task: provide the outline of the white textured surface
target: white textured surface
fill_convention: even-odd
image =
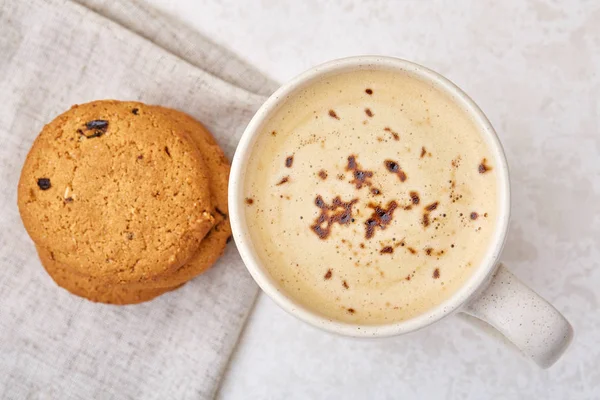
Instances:
[[[419,0],[358,2],[312,0],[292,3],[269,0],[247,2],[215,0],[166,2],[162,0],[147,0],[180,17],[234,51],[276,79],[285,80],[315,64],[341,56],[374,53],[404,57],[428,66],[449,77],[475,99],[495,126],[505,146],[511,170],[513,198],[511,231],[503,259],[514,274],[549,300],[572,321],[576,338],[565,356],[552,369],[544,371],[480,329],[482,325],[465,318],[451,317],[429,329],[403,337],[370,341],[342,338],[318,331],[285,314],[263,295],[259,300],[221,390],[223,399],[270,398],[274,399],[389,398],[504,399],[536,398],[553,399],[600,399],[600,293],[600,126],[600,2],[535,0],[435,1]]]

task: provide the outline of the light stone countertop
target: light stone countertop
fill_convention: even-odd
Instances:
[[[341,338],[317,330],[284,313],[269,299],[261,293],[218,396],[230,399],[600,399],[600,137],[600,1],[504,0],[471,0],[321,1],[145,0],[183,20],[240,55],[277,80],[284,81],[318,63],[348,55],[373,54],[400,56],[428,66],[453,80],[479,104],[497,130],[506,150],[512,177],[512,222],[503,260],[518,277],[550,301],[569,318],[575,329],[575,340],[563,358],[550,370],[540,370],[497,337],[487,335],[476,321],[453,316],[428,329],[402,337],[373,340]]]

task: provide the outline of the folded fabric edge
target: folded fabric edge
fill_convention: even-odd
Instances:
[[[97,0],[70,0],[108,19],[141,36],[174,55],[207,72],[219,79],[252,93],[263,96],[269,96],[278,88],[279,84],[262,73],[255,67],[247,63],[233,53],[172,16],[164,14],[137,0],[122,0],[117,2]]]

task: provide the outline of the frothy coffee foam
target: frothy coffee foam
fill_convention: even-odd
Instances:
[[[497,209],[496,175],[490,151],[471,119],[447,95],[412,77],[395,72],[364,70],[328,77],[293,95],[270,119],[254,145],[246,174],[245,194],[246,198],[245,215],[255,250],[281,288],[301,304],[331,319],[366,324],[391,323],[411,318],[443,302],[463,284],[482,260],[494,232]]]

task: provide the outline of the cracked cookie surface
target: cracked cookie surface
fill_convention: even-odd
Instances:
[[[224,252],[227,243],[231,237],[231,229],[228,214],[228,183],[230,164],[223,152],[212,135],[202,124],[183,112],[162,107],[154,106],[156,113],[162,112],[168,118],[179,124],[182,128],[192,139],[202,155],[208,169],[209,181],[215,224],[200,244],[196,252],[184,265],[173,272],[156,277],[153,282],[147,284],[146,287],[169,287],[181,284],[195,277],[210,268]]]

